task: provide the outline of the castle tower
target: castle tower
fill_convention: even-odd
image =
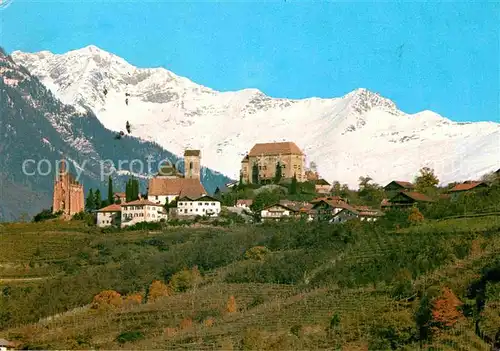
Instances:
[[[188,179],[201,179],[201,167],[200,158],[201,160],[200,150],[185,150],[184,157],[184,177]]]

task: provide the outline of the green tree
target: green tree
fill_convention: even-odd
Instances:
[[[296,175],[295,172],[291,182],[290,187],[290,194],[293,195],[297,194],[298,188]]]
[[[113,194],[113,185],[111,176],[109,176],[108,181],[108,204],[112,204],[114,203]]]
[[[251,206],[251,210],[255,212],[259,212],[266,207],[278,202],[285,197],[283,195],[280,191],[274,190],[272,191],[262,191],[258,193],[255,197]]]
[[[242,189],[244,187],[243,180],[243,176],[240,172],[239,182],[238,185],[238,189]]]
[[[130,202],[132,197],[131,188],[131,183],[130,178],[126,183],[126,187],[125,185],[126,191],[125,189],[126,197],[126,202]]]
[[[415,179],[415,187],[416,191],[426,194],[431,195],[435,194],[437,191],[437,186],[439,183],[438,177],[434,174],[434,170],[428,167],[424,167],[419,171],[420,173]]]
[[[366,177],[359,177],[359,197],[365,202],[371,205],[378,205],[382,200],[384,196],[383,189],[380,185],[371,182],[372,178],[368,176]]]
[[[97,210],[101,208],[102,204],[101,194],[99,189],[96,189],[95,193],[94,194],[94,208]]]
[[[347,184],[343,184],[340,191],[340,196],[345,197],[349,194],[349,188]]]
[[[137,200],[139,197],[139,183],[137,179],[132,178],[132,190],[133,188],[132,195],[132,201]]]
[[[86,211],[90,212],[96,209],[95,206],[95,199],[92,188],[91,188],[88,193],[85,206]]]
[[[128,202],[133,201],[138,199],[139,193],[139,181],[133,178],[129,178],[129,179],[126,184],[126,201]]]
[[[276,169],[275,173],[274,182],[275,184],[279,184],[282,178],[282,166],[280,162],[278,161],[276,165]]]
[[[341,185],[338,181],[334,181],[332,185],[332,190],[333,195],[338,196],[342,195],[341,194]]]
[[[254,184],[258,184],[259,182],[259,171],[257,163],[254,163],[252,167],[252,183]]]
[[[220,200],[221,198],[221,192],[219,188],[220,187],[216,187],[216,188],[214,192],[214,197]]]

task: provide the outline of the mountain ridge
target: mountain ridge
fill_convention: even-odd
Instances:
[[[185,146],[202,149],[202,163],[233,178],[238,178],[241,157],[256,143],[289,140],[295,141],[308,156],[308,160],[316,163],[321,174],[330,181],[337,180],[356,188],[358,176],[369,175],[377,182],[384,183],[394,179],[411,180],[422,166],[432,166],[443,182],[466,180],[498,168],[500,161],[500,124],[493,122],[454,122],[431,111],[426,110],[410,115],[399,110],[393,101],[361,87],[338,98],[316,98],[298,99],[272,98],[257,89],[221,92],[199,85],[164,68],[138,68],[117,56],[92,45],[62,54],[12,52],[14,60],[24,65],[61,99],[80,109],[91,109],[107,129],[118,131],[128,119],[134,128],[134,134],[144,140],[153,141],[176,153],[181,153]],[[481,149],[481,155],[470,152]]]
[[[155,160],[169,160],[183,166],[182,159],[156,144],[126,135],[119,140],[115,140],[116,133],[106,129],[91,111],[78,111],[72,106],[61,103],[42,83],[25,68],[0,51],[0,149],[2,153],[0,160],[0,182],[9,189],[0,188],[0,221],[17,220],[22,213],[28,218],[42,209],[50,207],[52,189],[55,173],[50,172],[44,176],[41,172],[30,175],[23,171],[24,161],[32,159],[36,163],[45,160],[52,166],[63,157],[71,161],[72,170],[79,165],[85,165],[81,180],[87,192],[89,188],[100,188],[102,194],[106,194],[107,175],[102,182],[102,169],[111,174],[117,191],[121,190],[128,176],[112,170],[106,160],[111,160],[116,167],[120,160],[138,160],[146,164],[151,157]],[[209,193],[230,180],[226,177],[203,167],[202,172],[202,181]],[[146,180],[140,178],[141,192],[146,190]]]

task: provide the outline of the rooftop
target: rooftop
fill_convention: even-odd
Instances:
[[[187,149],[186,151],[185,149],[184,156],[200,156],[200,150],[193,150]]]
[[[469,181],[467,182],[463,182],[465,183],[455,185],[450,191],[450,192],[454,192],[471,190],[479,186],[485,186],[486,184],[482,182],[476,181]]]
[[[191,198],[198,198],[207,193],[200,181],[201,180],[196,179],[182,178],[153,178],[149,181],[148,196],[164,196],[169,195],[174,196],[181,196],[179,197],[187,196]]]
[[[121,206],[117,204],[114,204],[107,206],[96,211],[99,212],[120,212],[121,210]]]
[[[142,200],[137,200],[125,203],[120,205],[121,206],[142,206],[146,205],[153,206],[162,206],[158,204],[145,199],[140,199]]]
[[[276,143],[261,143],[255,144],[253,148],[249,152],[248,156],[276,155],[284,154],[282,155],[291,154],[300,155],[304,155],[298,146],[293,142],[278,142]]]

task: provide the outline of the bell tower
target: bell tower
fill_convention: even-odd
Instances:
[[[201,157],[201,153],[200,150],[185,150],[184,155],[184,178],[191,179],[200,179],[201,175],[201,165],[200,161]]]

